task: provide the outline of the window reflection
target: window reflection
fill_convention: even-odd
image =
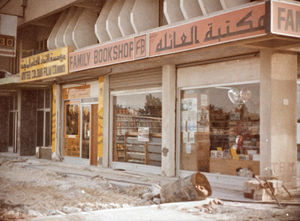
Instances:
[[[257,174],[260,167],[252,162],[259,162],[259,84],[246,84],[244,85],[234,85],[188,90],[182,91],[181,100],[181,164],[181,169],[188,170],[197,170],[209,172],[218,172],[233,175],[239,175],[241,169],[249,175],[255,172]],[[243,164],[233,160],[243,161]],[[226,170],[226,164],[226,162],[228,167]],[[233,168],[230,171],[229,167]]]

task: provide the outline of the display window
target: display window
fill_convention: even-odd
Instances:
[[[113,109],[113,161],[118,162],[123,162],[143,164],[157,166],[161,166],[161,139],[162,117],[162,105],[161,101],[162,95],[160,91],[151,91],[147,91],[119,93],[112,93]]]
[[[259,131],[260,117],[259,102],[260,98],[259,91],[259,83],[245,84],[223,85],[218,86],[187,89],[181,90],[180,113],[180,169],[233,175],[246,176],[251,176],[259,173],[260,149],[260,136]]]

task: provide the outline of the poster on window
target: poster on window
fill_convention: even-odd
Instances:
[[[192,111],[197,112],[197,98],[184,98],[183,100],[182,98],[182,103],[181,110],[184,111]]]
[[[138,130],[138,141],[145,142],[149,142],[149,127],[139,127]]]

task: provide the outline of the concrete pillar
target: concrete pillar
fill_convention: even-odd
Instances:
[[[132,26],[130,22],[130,14],[135,2],[135,0],[126,0],[122,8],[118,17],[118,25],[123,36],[129,35],[134,33],[133,27]]]
[[[176,117],[175,111],[176,107],[176,69],[175,65],[163,65],[162,82],[162,139],[162,175],[167,176],[176,176],[175,159],[175,131],[176,125],[175,121]]]
[[[180,0],[164,0],[164,3],[163,8],[164,14],[168,23],[169,24],[182,20],[184,20],[184,18],[180,8]]]
[[[9,97],[7,96],[0,96],[0,136],[0,152],[6,152],[8,151],[9,139],[9,102]]]
[[[199,16],[203,15],[201,9],[197,0],[180,0],[180,7],[183,15],[185,19],[189,19],[190,18]]]
[[[111,40],[118,38],[122,36],[120,29],[118,25],[118,17],[119,15],[125,0],[116,0],[114,4],[111,9],[106,21],[106,26],[107,32]]]
[[[74,50],[76,47],[73,41],[72,34],[75,26],[83,10],[82,8],[76,8],[73,15],[71,18],[69,23],[66,28],[63,36],[64,46],[71,46]]]
[[[21,93],[21,112],[19,120],[20,120],[20,134],[19,132],[20,138],[20,155],[23,156],[34,155],[36,152],[36,98],[36,91],[34,90],[22,90]]]
[[[260,61],[261,68],[260,87],[260,153],[261,157],[260,168],[260,173],[264,174],[267,168],[271,168],[274,174],[284,181],[285,184],[290,187],[295,187],[296,183],[296,169],[297,157],[296,134],[296,120],[297,90],[296,86],[297,76],[297,55],[272,51],[272,50],[261,50]]]
[[[59,158],[62,154],[62,146],[61,148],[62,140],[62,136],[61,130],[63,129],[62,112],[63,108],[62,107],[62,87],[60,84],[56,84],[54,85],[53,86],[52,107],[52,152],[54,152],[56,156],[54,157],[53,155],[53,158],[57,157]]]
[[[95,33],[100,43],[103,43],[110,40],[109,36],[106,29],[106,21],[112,7],[114,3],[114,1],[106,1],[95,24]]]
[[[103,118],[103,154],[102,165],[104,168],[108,168],[109,166],[110,158],[109,153],[110,153],[109,149],[110,147],[109,143],[110,143],[109,133],[110,129],[109,122],[110,117],[109,106],[110,108],[109,102],[110,98],[109,85],[109,76],[105,75],[107,76],[104,76],[104,95]]]
[[[150,29],[154,28],[159,26],[159,0],[137,0],[135,2],[130,15],[130,21],[132,25],[135,32],[136,33],[137,33]]]
[[[198,2],[202,11],[204,15],[207,15],[213,12],[217,11],[222,10],[222,6],[220,2],[220,0],[198,0]]]
[[[60,26],[58,30],[55,38],[55,42],[56,48],[60,48],[65,46],[64,39],[63,40],[65,31],[73,16],[76,10],[75,8],[71,8],[67,10],[69,11],[64,12],[67,14],[64,20]]]
[[[72,38],[74,42],[76,49],[79,49],[87,46],[92,45],[97,43],[97,38],[94,31],[94,26],[96,22],[97,18],[97,12],[88,9],[84,9],[84,10],[79,17],[72,34]]]
[[[220,0],[221,6],[222,4],[223,9],[227,9],[235,7],[239,5],[245,4],[250,2],[250,0]]]
[[[56,23],[52,29],[52,30],[47,40],[47,47],[50,51],[51,50],[57,49],[55,41],[57,33],[58,32],[61,25],[64,21],[67,15],[67,13],[63,11],[58,19]]]

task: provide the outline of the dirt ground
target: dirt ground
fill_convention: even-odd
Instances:
[[[71,169],[58,164],[50,163],[45,160],[40,160],[33,157],[21,157],[14,155],[6,155],[0,154],[0,220],[30,219],[34,217],[69,214],[84,211],[92,211],[113,208],[121,208],[150,205],[158,203],[158,199],[152,197],[153,189],[150,185],[135,185],[131,184],[117,185],[110,180],[101,176],[96,169],[94,170],[89,167]],[[229,202],[212,199],[209,203],[204,206],[186,209],[182,209],[182,212],[190,213],[200,217],[213,218],[216,220],[300,220],[300,205],[288,206],[284,208],[279,208],[275,205],[271,204],[262,204]]]

